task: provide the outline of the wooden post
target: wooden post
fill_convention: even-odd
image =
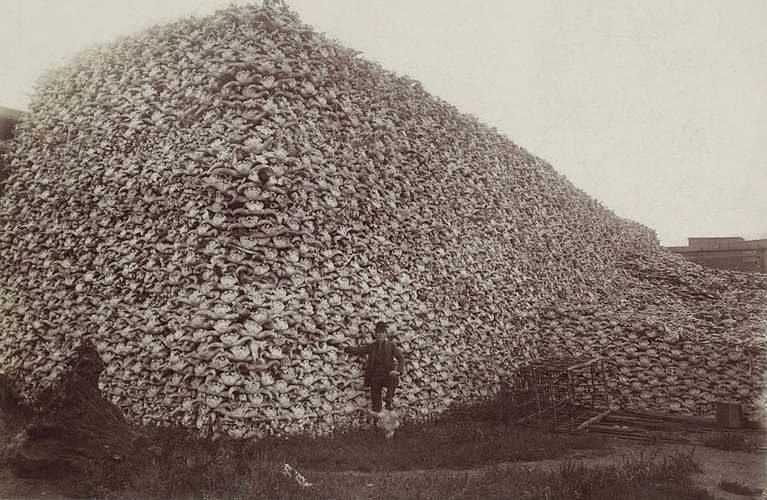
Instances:
[[[602,375],[603,390],[605,397],[605,404],[609,409],[610,405],[610,398],[608,388],[607,380],[607,376],[606,372],[604,368],[604,361],[602,358],[600,361],[600,367]]]
[[[574,425],[574,414],[575,396],[575,392],[573,372],[569,372],[567,376],[568,378],[569,400],[570,426],[570,431],[572,432]]]

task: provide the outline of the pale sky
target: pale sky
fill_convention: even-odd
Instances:
[[[688,236],[741,236],[748,239],[767,238],[767,2],[730,0],[641,1],[589,0],[526,1],[496,0],[287,0],[304,21],[388,69],[420,80],[426,90],[499,130],[516,143],[544,159],[577,186],[621,216],[655,229],[663,245],[684,245]],[[48,68],[58,67],[83,48],[190,14],[205,15],[234,2],[214,0],[0,0],[0,105],[25,110],[34,80]]]

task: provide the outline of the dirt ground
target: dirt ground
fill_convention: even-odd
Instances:
[[[521,474],[534,471],[542,472],[558,470],[561,464],[568,460],[577,460],[593,466],[608,465],[626,458],[638,457],[642,454],[657,453],[658,458],[681,451],[687,453],[692,450],[694,456],[701,465],[701,472],[691,476],[692,481],[713,495],[724,500],[742,500],[746,497],[725,492],[719,488],[720,481],[725,480],[739,483],[757,491],[767,491],[767,454],[735,451],[725,451],[706,447],[685,445],[638,445],[616,440],[606,449],[586,450],[570,456],[551,460],[503,463],[471,470],[429,470],[389,472],[384,475],[388,480],[394,477],[407,477],[419,475],[427,475],[443,477],[454,476],[462,477],[468,473],[479,475],[488,470],[506,471],[510,474]],[[347,480],[351,483],[357,483],[364,480],[371,487],[375,486],[375,481],[382,474],[352,471],[334,473],[311,471],[301,471],[309,481],[321,481],[331,473],[336,480]],[[767,499],[767,493],[762,496]]]
[[[692,475],[691,479],[701,487],[707,489],[711,494],[726,499],[743,499],[743,496],[734,495],[721,490],[717,485],[723,480],[740,483],[749,487],[753,490],[759,490],[763,491],[767,489],[767,456],[763,453],[752,453],[736,451],[726,451],[701,446],[679,445],[664,445],[659,449],[655,446],[627,445],[617,442],[611,446],[612,453],[600,456],[587,456],[577,457],[592,465],[609,464],[623,457],[635,456],[658,449],[659,457],[680,450],[686,452],[693,451],[693,455],[701,465],[701,472]],[[541,470],[555,470],[562,460],[547,460],[538,462],[529,462],[525,466]]]
[[[764,492],[767,488],[767,456],[763,454],[724,451],[710,448],[697,448],[695,453],[700,459],[703,471],[691,477],[696,483],[705,488],[710,492],[725,499],[741,499],[745,497],[721,491],[718,486],[721,480],[736,481],[749,487],[753,490],[763,491],[761,497],[767,497]]]
[[[708,490],[711,494],[726,500],[745,498],[724,491],[719,488],[720,481],[724,480],[739,483],[749,487],[753,490],[763,491],[767,489],[767,455],[763,453],[753,453],[734,451],[725,451],[707,447],[684,445],[666,445],[659,449],[659,456],[673,453],[676,449],[688,452],[693,449],[693,455],[701,465],[701,472],[692,475],[691,479],[699,486]],[[650,446],[627,446],[619,442],[612,445],[612,454],[595,457],[583,457],[584,461],[590,464],[608,464],[622,457],[634,456],[657,448]],[[558,467],[559,460],[528,463],[528,466],[550,470]]]
[[[51,482],[42,480],[24,479],[19,478],[13,475],[11,471],[6,468],[0,468],[0,499],[60,499],[67,498],[58,491],[58,486]]]
[[[767,489],[767,456],[763,453],[752,453],[720,450],[698,446],[693,449],[694,456],[701,464],[702,471],[692,476],[693,481],[701,487],[705,488],[713,495],[724,500],[741,500],[746,497],[725,492],[718,487],[721,480],[737,482],[758,491]],[[521,474],[532,471],[555,471],[565,460],[581,460],[590,465],[606,465],[617,462],[622,459],[657,452],[659,457],[679,451],[689,452],[694,447],[686,445],[641,446],[615,440],[608,449],[587,450],[570,456],[554,460],[505,463],[472,470],[432,470],[389,472],[386,477],[426,475],[433,477],[460,476],[467,474],[480,474],[486,470],[506,471],[510,474]],[[55,483],[48,481],[16,478],[7,468],[0,468],[0,499],[60,499],[67,498],[59,492]],[[380,474],[349,471],[336,473],[308,471],[300,471],[311,481],[320,481],[330,473],[338,479],[354,482],[364,481],[369,482],[381,477]]]

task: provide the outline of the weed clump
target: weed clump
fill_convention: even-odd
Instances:
[[[637,457],[622,458],[614,463],[604,466],[590,466],[580,461],[570,461],[563,463],[550,479],[529,494],[527,498],[536,499],[563,500],[567,499],[588,500],[627,499],[650,498],[657,499],[712,498],[705,491],[691,485],[687,480],[689,475],[700,470],[700,465],[693,455],[694,450],[688,453],[677,450],[670,454],[659,456],[660,448],[650,452],[643,452]]]
[[[224,439],[216,441],[198,438],[185,429],[171,428],[144,428],[158,452],[151,458],[142,462],[128,462],[115,466],[111,464],[95,464],[91,473],[91,496],[114,499],[142,498],[147,499],[213,498],[237,498],[260,499],[295,498],[301,494],[302,486],[282,473],[284,464],[269,461],[253,444]]]
[[[723,432],[708,436],[703,439],[703,444],[708,447],[729,451],[742,451],[750,453],[756,453],[759,449],[759,443],[756,439],[748,437],[740,433],[734,432]]]

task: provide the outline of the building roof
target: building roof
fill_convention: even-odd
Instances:
[[[767,249],[767,239],[748,240],[738,237],[718,237],[714,238],[688,238],[688,246],[676,246],[666,247],[670,250],[676,252],[698,252],[715,251],[761,249]]]

